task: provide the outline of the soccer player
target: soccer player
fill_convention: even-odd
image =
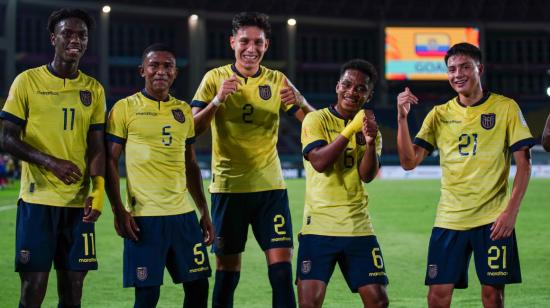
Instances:
[[[542,137],[542,144],[544,148],[546,151],[550,152],[550,115],[549,115],[546,122]]]
[[[3,146],[5,150],[23,161],[21,184],[17,213],[15,270],[20,273],[21,283],[20,307],[40,307],[45,295],[52,260],[57,271],[59,307],[80,307],[83,283],[88,270],[97,269],[94,223],[100,215],[104,200],[104,174],[105,158],[103,141],[105,116],[105,95],[101,84],[78,69],[80,59],[86,50],[89,32],[94,24],[92,18],[84,11],[77,9],[62,9],[51,13],[48,22],[51,43],[55,50],[54,58],[49,64],[27,70],[17,76],[12,85],[4,107],[0,115],[3,121]],[[90,177],[93,188],[90,192]]]
[[[124,238],[124,287],[135,287],[135,307],[155,307],[158,302],[165,266],[175,283],[182,283],[185,292],[184,307],[206,307],[208,298],[208,278],[211,273],[206,247],[213,242],[213,229],[202,187],[202,178],[196,159],[193,145],[195,137],[191,108],[188,104],[169,95],[169,90],[177,75],[176,58],[174,52],[165,44],[154,44],[144,49],[140,73],[146,82],[143,90],[116,103],[109,114],[107,129],[107,189],[115,219],[115,227],[118,234]],[[126,209],[120,196],[118,162],[123,150],[126,154],[125,158],[127,177]],[[199,223],[192,205],[193,200],[202,215]]]
[[[259,65],[269,45],[270,27],[267,15],[261,13],[243,12],[233,17],[230,44],[235,54],[235,63],[213,69],[206,73],[192,101],[193,111],[197,134],[204,131],[212,123],[212,181],[209,189],[212,194],[212,214],[216,235],[213,249],[216,254],[217,266],[213,296],[213,307],[232,307],[234,291],[240,278],[241,254],[244,250],[250,223],[255,236],[267,259],[269,279],[273,290],[273,307],[295,307],[295,300],[292,281],[291,257],[293,244],[291,220],[288,204],[288,197],[276,148],[280,109],[301,119],[312,109],[282,73]]]
[[[429,246],[425,283],[429,286],[428,301],[429,307],[450,307],[453,288],[466,288],[469,261],[473,250],[477,273],[482,287],[482,302],[485,307],[503,307],[505,284],[521,282],[519,259],[514,228],[521,201],[527,188],[531,170],[530,147],[534,145],[534,140],[518,105],[514,100],[497,94],[483,91],[480,79],[484,69],[481,52],[477,47],[467,43],[459,43],[450,48],[445,57],[450,85],[458,95],[444,104],[434,107],[427,116],[413,143],[410,138],[407,119],[411,106],[419,103],[418,98],[407,88],[397,96],[398,120],[398,132],[397,143],[401,166],[406,170],[415,169],[435,148],[439,150],[442,172],[441,195]],[[511,196],[508,191],[508,177],[512,155],[517,166]]]
[[[388,282],[385,272],[381,251],[374,232],[368,209],[368,198],[361,182],[371,182],[378,173],[382,142],[372,110],[362,110],[372,97],[377,75],[375,68],[366,60],[356,59],[346,63],[341,67],[340,78],[336,86],[337,100],[336,104],[308,114],[305,118],[302,127],[302,142],[306,180],[306,196],[302,229],[300,233],[297,268],[299,307],[322,307],[327,285],[337,262],[351,290],[359,293],[363,302],[366,307],[386,307],[388,303],[385,286]]]

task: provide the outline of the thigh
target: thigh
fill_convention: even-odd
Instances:
[[[490,236],[491,232],[491,224],[474,229],[472,232],[472,240],[477,274],[481,284],[488,285],[501,285],[521,282],[521,276],[519,256],[518,252],[516,235],[514,230],[511,236],[495,241],[491,240]]]
[[[360,287],[373,284],[384,285],[388,285],[388,279],[386,275],[382,252],[375,236],[360,236],[358,237],[346,237],[345,249],[343,254],[339,261],[340,267],[349,287],[352,292],[357,292]]]
[[[50,272],[51,266],[57,245],[57,225],[59,221],[59,214],[56,208],[49,206],[27,203],[19,199],[17,210],[16,232],[15,270],[18,272]]]
[[[167,217],[171,236],[170,245],[168,252],[166,266],[172,277],[174,283],[181,283],[210,277],[211,270],[205,243],[204,245],[202,231],[194,211],[188,213]]]
[[[169,242],[169,233],[165,227],[165,220],[163,215],[158,217],[134,217],[136,223],[140,229],[138,241],[133,241],[128,239],[124,239],[123,266],[123,280],[124,287],[146,287],[162,285],[165,265]]]
[[[212,204],[211,209],[212,221],[216,232],[214,243],[212,247],[213,252],[217,255],[223,255],[238,254],[244,251],[248,233],[248,226],[250,222],[249,203],[248,194],[242,193],[212,193],[211,198]]]
[[[452,284],[457,288],[467,288],[468,282],[468,267],[472,250],[469,240],[469,231],[458,231],[435,227],[433,228],[428,251],[428,262],[426,271],[425,282],[426,285],[448,284]]]
[[[318,280],[323,282],[327,285],[331,277],[339,255],[342,250],[341,245],[338,238],[336,237],[313,235],[300,235],[297,262],[297,272],[296,276],[299,281]]]
[[[55,253],[54,262],[56,270],[79,271],[97,270],[98,266],[96,255],[96,247],[95,227],[94,223],[86,223],[82,221],[83,213],[83,208],[60,208],[61,215],[60,226],[61,231],[58,238],[58,245]]]
[[[251,223],[254,235],[263,251],[274,248],[293,248],[293,240],[292,225],[289,207],[287,189],[283,190],[275,190],[253,193],[255,196],[254,215]]]

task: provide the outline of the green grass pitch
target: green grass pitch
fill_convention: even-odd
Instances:
[[[376,233],[381,246],[390,283],[388,291],[391,307],[425,307],[427,288],[423,285],[427,247],[439,193],[439,182],[432,180],[410,180],[404,181],[376,180],[367,186],[370,196],[370,209]],[[506,290],[506,304],[510,307],[547,307],[550,300],[550,247],[547,228],[550,220],[550,180],[534,179],[530,184],[518,218],[517,230],[523,278],[522,284],[508,286]],[[133,307],[133,289],[122,289],[122,241],[114,232],[112,216],[108,204],[96,227],[98,256],[100,267],[99,271],[89,273],[85,283],[82,307]],[[17,273],[13,272],[14,238],[16,211],[14,206],[17,196],[17,187],[0,191],[0,307],[17,307],[20,283]],[[271,307],[271,295],[264,256],[250,233],[248,244],[243,257],[242,274],[235,298],[235,307]],[[324,307],[361,307],[359,295],[350,293],[337,267],[328,287]],[[481,307],[479,283],[472,263],[470,267],[469,289],[454,291],[453,307]],[[295,237],[301,225],[304,195],[304,180],[288,180],[288,185]],[[158,307],[181,307],[183,292],[181,285],[174,285],[166,273]],[[52,273],[43,307],[57,307],[56,283],[55,274]],[[210,282],[210,295],[213,287],[213,278]],[[210,260],[214,264],[214,256],[210,254]]]

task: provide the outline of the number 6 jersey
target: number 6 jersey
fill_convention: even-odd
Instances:
[[[282,174],[281,167],[276,148],[278,138],[279,116],[280,109],[292,114],[298,108],[281,104],[280,91],[285,85],[285,76],[280,72],[268,69],[262,66],[254,76],[244,78],[232,64],[213,69],[206,73],[190,106],[203,108],[213,100],[224,80],[228,79],[235,74],[241,82],[236,92],[229,95],[217,110],[211,126],[212,132],[212,181],[209,189],[211,193],[231,193],[256,192],[286,188]]]
[[[52,206],[83,207],[85,199],[89,192],[89,176],[86,163],[87,141],[88,132],[92,130],[103,130],[105,121],[105,97],[103,87],[94,79],[79,71],[73,78],[64,78],[57,76],[49,64],[25,71],[17,76],[12,85],[0,117],[22,127],[21,139],[26,143],[44,153],[64,160],[68,160],[76,164],[84,176],[76,184],[66,185],[52,173],[40,166],[22,161],[20,197],[26,202]]]
[[[500,213],[506,208],[509,199],[508,180],[512,153],[525,146],[531,147],[535,144],[526,122],[517,103],[512,99],[492,93],[487,93],[478,103],[468,107],[461,104],[456,97],[442,105],[436,106],[430,111],[415,139],[414,143],[430,152],[437,148],[439,152],[442,171],[441,188],[441,195],[436,215],[435,226],[455,230],[465,230],[494,222]]]

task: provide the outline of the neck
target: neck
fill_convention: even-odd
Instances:
[[[239,73],[245,77],[250,77],[254,75],[259,69],[259,65],[255,66],[251,68],[247,68],[236,62],[235,65],[236,69],[240,72]]]
[[[148,95],[154,98],[159,101],[167,101],[169,97],[169,89],[160,91],[156,91],[146,87],[145,90]]]
[[[481,87],[477,87],[472,93],[464,94],[459,93],[459,97],[460,101],[463,105],[470,106],[478,102],[479,101],[483,98],[483,91]]]
[[[351,120],[356,115],[344,110],[337,104],[335,105],[335,109],[344,119]]]
[[[51,65],[54,70],[60,77],[64,78],[68,78],[73,76],[77,73],[78,69],[79,62],[77,61],[73,62],[69,62],[61,60],[56,55],[51,63]]]

